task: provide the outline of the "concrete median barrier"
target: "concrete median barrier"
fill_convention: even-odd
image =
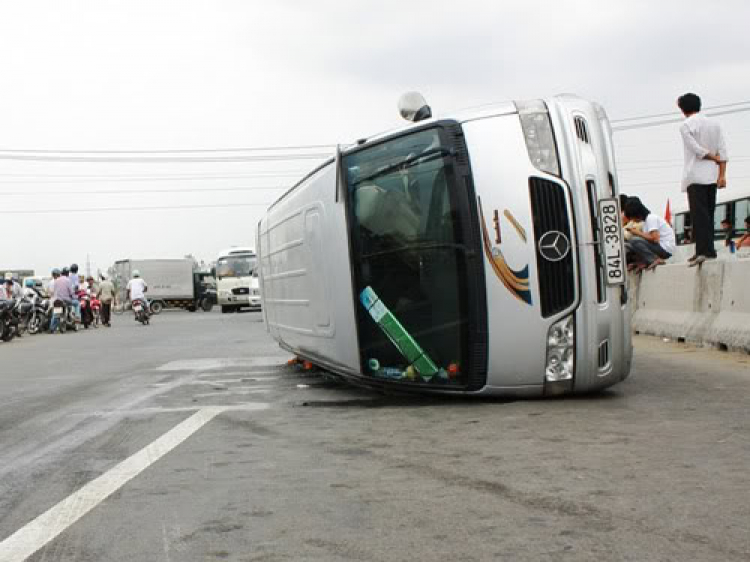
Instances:
[[[684,264],[666,265],[631,278],[634,305],[633,326],[636,332],[660,336],[697,343],[712,345],[728,349],[750,352],[750,267],[750,260],[722,261],[708,261],[699,267],[691,268]]]

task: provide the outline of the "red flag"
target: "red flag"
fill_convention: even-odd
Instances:
[[[666,222],[670,224],[671,227],[672,225],[672,216],[670,206],[670,201],[668,198],[667,202],[665,214],[665,218]]]

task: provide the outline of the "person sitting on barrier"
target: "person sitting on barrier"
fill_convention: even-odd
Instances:
[[[731,221],[725,219],[721,221],[721,229],[724,234],[724,245],[728,247],[732,245],[735,234]]]
[[[746,232],[737,240],[736,244],[736,248],[739,249],[744,247],[746,248],[750,248],[750,215],[745,220],[745,228]]]
[[[643,221],[643,230],[637,230],[633,228],[628,229],[632,237],[626,244],[626,249],[634,254],[635,262],[629,269],[639,272],[646,268],[653,269],[657,266],[665,263],[665,259],[669,259],[675,250],[675,234],[671,226],[661,217],[650,212],[640,200],[633,198],[626,203],[625,214],[629,221]]]
[[[627,220],[624,213],[625,207],[629,198],[626,194],[620,192],[619,197],[620,206],[622,225],[624,226],[627,222]]]

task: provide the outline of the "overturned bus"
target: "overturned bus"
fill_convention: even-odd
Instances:
[[[348,147],[305,177],[273,204],[258,225],[257,238],[263,311],[268,331],[281,347],[320,367],[360,383],[434,392],[528,396],[590,392],[620,382],[628,375],[633,354],[615,164],[609,122],[601,106],[569,94],[543,100],[506,102],[439,118],[428,118]]]

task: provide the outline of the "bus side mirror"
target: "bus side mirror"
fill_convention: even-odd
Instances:
[[[405,119],[409,121],[416,122],[432,117],[431,109],[422,95],[418,92],[407,92],[400,97],[398,104],[399,114]]]

